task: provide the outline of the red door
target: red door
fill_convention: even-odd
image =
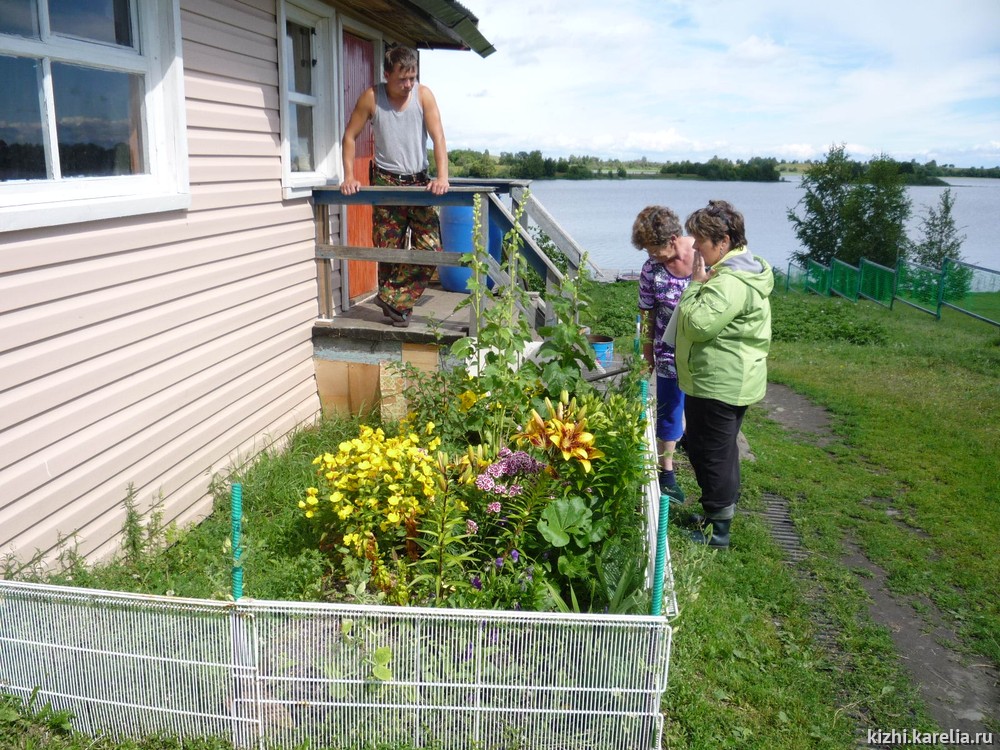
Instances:
[[[374,85],[374,43],[370,40],[363,39],[345,31],[343,40],[344,54],[344,95],[345,127],[360,95],[368,88]],[[372,247],[372,210],[370,206],[349,206],[347,212],[347,245],[359,247]],[[377,289],[377,263],[361,261],[348,261],[348,288],[351,301]],[[374,141],[371,124],[367,122],[356,142],[354,173],[363,185],[369,185],[369,166],[372,161],[374,152]]]

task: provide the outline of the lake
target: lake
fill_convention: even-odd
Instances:
[[[691,212],[706,205],[709,199],[726,199],[744,214],[749,245],[754,253],[763,257],[778,269],[785,270],[792,254],[801,247],[786,214],[801,198],[800,178],[794,176],[777,183],[724,182],[673,180],[538,180],[531,183],[531,191],[575,241],[589,253],[593,263],[608,273],[638,270],[647,257],[644,252],[633,249],[630,240],[632,222],[641,209],[650,204],[666,205],[676,211],[682,223]],[[967,235],[962,247],[962,259],[975,265],[1000,270],[1000,180],[984,178],[952,178],[948,180],[955,200],[952,213],[960,234]],[[908,232],[911,240],[921,237],[920,222],[929,207],[936,207],[944,187],[908,187],[912,208]]]

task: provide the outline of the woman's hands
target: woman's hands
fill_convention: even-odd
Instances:
[[[704,258],[700,252],[695,250],[692,271],[692,281],[702,283],[711,278],[713,272],[712,269],[706,269]]]

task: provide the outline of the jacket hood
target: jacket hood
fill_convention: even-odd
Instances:
[[[774,285],[773,271],[767,261],[751,254],[748,248],[744,246],[729,252],[715,267],[720,272],[728,271],[759,293],[763,297],[767,297],[773,289]]]

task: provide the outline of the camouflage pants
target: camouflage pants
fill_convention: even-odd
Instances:
[[[373,206],[373,243],[374,247],[405,249],[407,230],[411,232],[412,249],[441,252],[440,225],[438,210],[432,206]],[[436,266],[393,263],[379,263],[378,275],[379,285],[379,296],[387,303],[401,312],[408,313],[423,293],[435,270]],[[373,185],[398,185],[402,183],[391,176],[375,171]]]

